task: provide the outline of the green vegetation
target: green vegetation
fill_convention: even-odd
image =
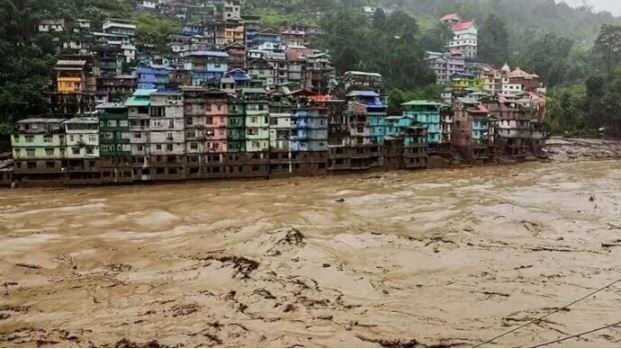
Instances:
[[[139,42],[149,44],[154,46],[154,53],[162,55],[169,53],[170,49],[168,46],[168,37],[172,34],[180,33],[182,25],[178,20],[159,17],[150,13],[144,12],[135,16],[137,37]]]

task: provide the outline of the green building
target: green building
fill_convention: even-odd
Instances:
[[[441,104],[433,101],[421,100],[415,100],[402,104],[404,110],[404,116],[412,118],[414,124],[418,124],[425,128],[427,132],[427,144],[432,145],[436,145],[440,143],[441,139],[441,131],[440,110]]]
[[[107,156],[130,156],[131,152],[130,133],[128,115],[128,107],[121,104],[104,104],[98,107],[99,112],[100,152],[102,157]]]
[[[228,152],[238,153],[239,152],[246,152],[245,125],[245,104],[243,100],[236,98],[231,98],[228,105],[227,126],[227,142]]]

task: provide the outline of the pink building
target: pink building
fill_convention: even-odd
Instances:
[[[224,153],[228,151],[227,136],[227,127],[228,101],[226,93],[220,90],[208,90],[205,96],[206,121],[205,136],[205,150],[209,153]]]

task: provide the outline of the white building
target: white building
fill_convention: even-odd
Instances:
[[[41,32],[63,32],[65,28],[65,24],[64,20],[60,19],[61,20],[54,20],[46,19],[48,20],[43,20],[39,23],[38,27],[38,31]]]
[[[478,53],[478,29],[474,21],[463,21],[452,25],[451,28],[454,36],[449,45],[449,49],[455,49],[459,50],[464,54],[465,58],[475,58]]]
[[[64,122],[66,131],[66,149],[65,153],[68,159],[82,159],[97,158],[100,156],[99,143],[99,125],[97,117],[78,117],[67,120]]]
[[[226,0],[224,4],[223,19],[226,20],[233,19],[237,19],[241,18],[241,4],[239,0]]]
[[[151,94],[150,107],[150,116],[149,153],[152,155],[183,155],[185,152],[185,127],[183,97],[182,93],[174,92],[157,92]]]

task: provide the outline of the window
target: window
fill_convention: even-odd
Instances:
[[[34,137],[32,136],[25,136],[25,139],[26,143],[33,143],[34,141]]]
[[[54,149],[52,148],[47,148],[45,149],[46,155],[47,156],[53,156],[54,154]]]
[[[141,133],[135,133],[133,134],[134,138],[140,139],[141,137]]]
[[[70,135],[69,138],[70,141],[73,142],[74,142],[74,135]]]
[[[156,150],[162,150],[162,148],[161,144],[157,144],[156,146]]]
[[[174,120],[168,120],[168,128],[174,128]]]
[[[72,154],[77,155],[81,154],[80,153],[80,149],[78,148],[72,148]]]
[[[129,124],[128,120],[120,120],[119,122],[119,126],[122,127],[128,127],[129,125]]]
[[[167,151],[171,151],[173,150],[173,146],[172,144],[168,144],[167,147]]]
[[[193,125],[193,119],[192,117],[188,117],[187,119],[186,117],[186,125],[190,125],[189,126]]]
[[[213,117],[206,117],[206,124],[209,125],[213,124]]]
[[[49,169],[54,169],[55,167],[55,163],[53,162],[46,162],[46,168]]]
[[[190,145],[190,149],[195,150],[199,149],[198,148],[198,144],[196,143],[191,143]]]
[[[43,141],[46,143],[51,143],[52,141],[52,137],[50,136],[44,136]]]
[[[97,136],[95,135],[89,135],[88,139],[89,139],[90,142],[96,142],[97,140]]]
[[[35,150],[33,149],[26,149],[26,153],[28,157],[34,157],[35,155]]]

